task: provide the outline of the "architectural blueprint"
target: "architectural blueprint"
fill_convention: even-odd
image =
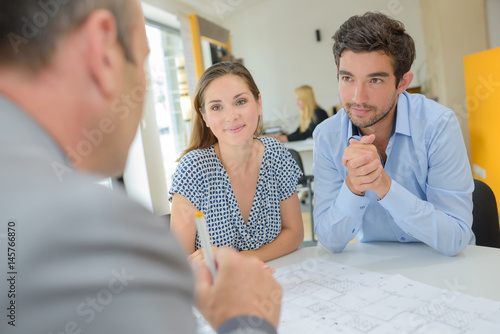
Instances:
[[[300,263],[277,269],[275,276],[283,287],[282,311],[278,333],[283,334],[306,333],[354,333],[358,334],[417,333],[500,333],[500,302],[468,296],[460,292],[459,285],[449,282],[449,288],[441,289],[429,286],[406,278],[400,275],[388,275],[371,272],[322,259],[310,259]],[[198,334],[214,333],[209,326],[200,317]]]

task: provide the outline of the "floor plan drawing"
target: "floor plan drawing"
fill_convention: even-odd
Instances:
[[[500,302],[464,295],[450,284],[450,289],[439,289],[406,278],[400,275],[387,275],[351,267],[328,260],[310,259],[303,262],[276,269],[275,278],[282,284],[283,290],[282,309],[278,334],[311,333],[385,334],[390,333],[406,334],[429,333],[500,333]],[[199,334],[216,333],[201,318]]]

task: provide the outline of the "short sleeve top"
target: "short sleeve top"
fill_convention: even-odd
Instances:
[[[169,201],[175,193],[185,196],[198,210],[204,212],[212,245],[230,247],[239,251],[256,249],[273,241],[281,231],[280,202],[289,198],[296,190],[298,179],[302,176],[302,172],[284,145],[275,139],[267,137],[259,137],[265,148],[249,219],[247,223],[243,219],[226,170],[215,153],[213,146],[205,149],[193,150],[182,157],[174,174],[172,186],[169,192]],[[198,234],[196,240],[196,249],[202,248]]]

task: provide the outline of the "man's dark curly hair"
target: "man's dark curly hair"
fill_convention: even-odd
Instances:
[[[394,73],[396,80],[396,88],[405,73],[409,71],[416,56],[414,40],[410,35],[406,33],[404,25],[399,21],[393,19],[384,14],[376,12],[368,12],[361,16],[353,16],[341,25],[332,38],[334,39],[333,53],[335,58],[335,62],[338,70],[342,52],[347,49],[356,53],[377,51],[382,52],[392,58]]]

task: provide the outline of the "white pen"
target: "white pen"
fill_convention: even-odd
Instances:
[[[195,221],[199,237],[200,237],[201,245],[206,263],[212,275],[213,280],[215,280],[216,274],[216,270],[214,258],[211,247],[210,238],[206,226],[206,222],[204,217],[204,213],[200,211],[195,213]]]

